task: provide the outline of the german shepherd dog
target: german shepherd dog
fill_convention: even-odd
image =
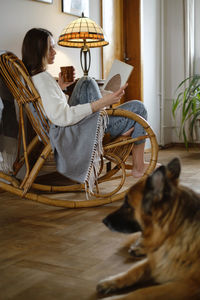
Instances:
[[[123,205],[116,211],[107,216],[103,221],[111,230],[126,233],[133,233],[141,231],[142,235],[141,245],[142,249],[146,256],[133,264],[133,267],[126,272],[112,276],[100,281],[97,287],[97,292],[105,296],[109,294],[134,285],[143,284],[143,287],[127,293],[116,296],[106,297],[106,300],[193,300],[200,299],[200,196],[190,189],[178,184],[181,167],[180,162],[178,158],[174,158],[167,166],[161,166],[154,171],[150,176],[131,187],[125,198]],[[151,281],[155,283],[144,287],[143,283]]]

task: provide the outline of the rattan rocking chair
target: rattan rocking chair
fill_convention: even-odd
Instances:
[[[56,170],[51,146],[48,135],[49,129],[49,123],[44,114],[41,99],[22,61],[11,52],[6,52],[0,56],[0,73],[6,84],[16,100],[19,107],[19,123],[18,146],[18,151],[16,159],[13,165],[13,170],[10,174],[0,171],[0,188],[3,190],[31,200],[50,205],[61,207],[73,208],[80,207],[92,207],[107,204],[122,199],[127,191],[125,190],[121,191],[127,176],[126,170],[132,167],[126,163],[132,149],[136,140],[146,139],[150,139],[150,163],[143,177],[152,172],[156,165],[158,152],[157,140],[153,131],[147,122],[139,116],[133,113],[119,109],[110,109],[106,111],[108,115],[128,117],[140,123],[145,129],[146,135],[134,139],[130,137],[119,137],[113,141],[104,139],[104,154],[101,161],[101,167],[96,184],[96,189],[91,198],[83,200],[77,200],[77,198],[73,200],[59,199],[59,194],[74,192],[85,192],[85,185],[70,181],[63,184],[56,184],[42,183],[38,180],[42,171],[50,173]],[[35,133],[31,141],[28,142],[25,125],[24,115],[26,115]],[[23,179],[18,179],[18,173],[24,165],[26,170]],[[110,191],[102,192],[101,188],[107,181],[112,190]],[[37,118],[30,108],[30,103],[37,114]],[[111,162],[111,168],[106,168],[107,162]],[[36,157],[34,163],[32,157]],[[114,182],[118,178],[118,184]]]

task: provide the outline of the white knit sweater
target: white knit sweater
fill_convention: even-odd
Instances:
[[[92,113],[92,111],[90,103],[83,104],[70,107],[68,104],[68,96],[65,95],[56,81],[47,71],[45,71],[33,76],[32,78],[35,86],[39,93],[41,97],[44,109],[47,116],[52,123],[59,126],[67,126],[72,125],[77,123],[84,118]]]

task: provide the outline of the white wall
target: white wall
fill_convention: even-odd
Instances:
[[[53,34],[56,42],[64,27],[77,18],[78,17],[63,13],[62,12],[61,0],[53,0],[53,4],[48,4],[31,0],[0,0],[0,50],[10,50],[20,57],[21,57],[21,46],[25,33],[30,29],[34,27],[41,27],[50,30]],[[59,72],[59,67],[62,65],[75,65],[77,78],[82,76],[82,71],[80,65],[80,49],[65,48],[57,45],[56,48],[57,54],[54,65],[49,67],[49,71],[53,76],[57,76]],[[100,49],[96,48],[97,49],[91,49],[91,56],[92,60],[89,75],[97,79],[101,78],[101,60]],[[90,1],[90,18],[94,20],[98,24],[100,24],[100,0],[96,0],[94,1]]]
[[[164,144],[168,144],[172,142],[180,142],[176,127],[175,127],[178,123],[178,116],[176,123],[172,117],[172,111],[171,113],[173,99],[175,96],[177,87],[181,81],[185,79],[185,72],[184,49],[184,30],[183,15],[184,9],[182,0],[168,0],[166,1],[164,0],[164,32],[164,60],[163,64],[164,74],[164,104],[163,108],[164,112],[164,120],[163,124],[164,128]]]
[[[155,133],[157,137],[158,142],[160,143],[160,0],[142,0],[141,3],[141,17],[142,49],[143,77],[143,87],[144,103],[147,109],[148,113],[148,121]]]
[[[143,70],[144,102],[148,110],[149,122],[156,134],[159,145],[165,145],[174,142],[180,142],[175,126],[175,122],[172,116],[172,103],[178,84],[183,80],[185,75],[184,62],[184,40],[183,7],[183,0],[142,0],[142,48]]]

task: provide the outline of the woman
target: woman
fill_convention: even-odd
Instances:
[[[38,28],[34,28],[29,30],[25,36],[22,47],[22,59],[32,77],[34,83],[41,97],[44,109],[46,114],[52,123],[57,127],[72,127],[81,121],[106,107],[119,102],[124,93],[127,84],[121,87],[117,92],[109,93],[102,97],[97,85],[93,79],[86,77],[81,78],[78,82],[70,99],[70,106],[63,91],[63,90],[73,83],[66,83],[62,81],[61,72],[59,75],[58,84],[55,80],[46,70],[48,64],[53,64],[56,53],[54,47],[55,45],[52,34],[47,30]],[[143,127],[139,124],[129,119],[121,117],[109,117],[109,123],[106,131],[110,133],[111,137],[115,137],[121,135],[130,135],[133,137],[141,136],[145,134]],[[132,152],[133,160],[133,164],[132,175],[135,177],[142,177],[147,166],[144,162],[144,140],[136,142]],[[118,107],[129,110],[140,115],[146,119],[147,117],[147,112],[142,102],[135,100],[124,103]]]

